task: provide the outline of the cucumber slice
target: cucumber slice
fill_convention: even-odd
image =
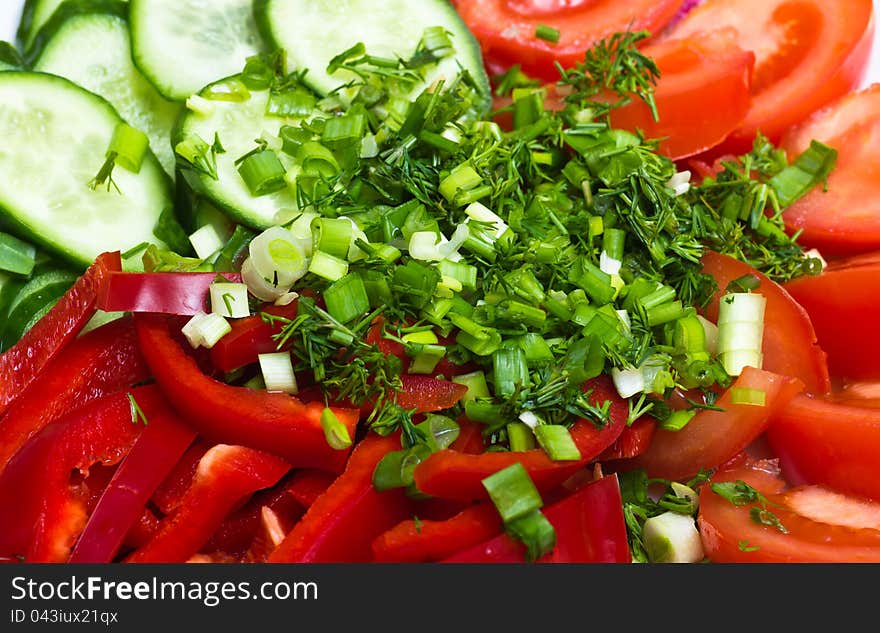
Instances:
[[[13,314],[21,305],[26,304],[34,297],[46,295],[47,288],[55,286],[64,286],[69,287],[73,284],[77,277],[76,273],[70,271],[58,269],[50,269],[34,275],[23,285],[14,297],[10,300],[7,310],[7,315]]]
[[[56,9],[61,5],[64,0],[26,0],[24,6],[17,34],[18,39],[23,51],[28,52],[43,25],[50,20]],[[129,0],[121,0],[119,1],[127,3]]]
[[[456,54],[445,59],[429,72],[423,85],[416,88],[416,93],[443,77],[451,81],[459,74],[459,65],[470,73],[479,86],[488,108],[490,89],[478,43],[448,0],[307,0],[254,0],[254,12],[258,26],[268,42],[287,51],[289,65],[301,70],[309,70],[305,80],[319,93],[328,94],[353,78],[343,70],[328,76],[326,69],[333,58],[358,43],[363,43],[371,56],[408,58],[415,51],[426,28],[438,26],[445,28],[451,35]]]
[[[135,63],[163,96],[172,100],[182,101],[212,82],[241,71],[248,57],[261,52],[262,42],[253,18],[251,0],[132,0],[130,4],[130,20]]]
[[[73,280],[56,282],[45,286],[38,291],[30,293],[27,297],[20,301],[14,309],[10,310],[3,324],[0,340],[0,346],[3,350],[7,349],[20,339],[35,323],[47,313],[71,286],[75,279],[75,275]]]
[[[4,41],[0,41],[0,71],[7,70],[19,70],[24,67],[24,63],[16,48],[11,43]]]
[[[88,186],[105,162],[105,155],[116,127],[122,120],[107,101],[60,77],[34,72],[2,72],[0,76],[0,196],[0,216],[20,237],[46,248],[80,267],[86,267],[101,252],[127,249],[146,241],[159,243],[153,232],[160,213],[171,204],[170,183],[154,155],[149,151],[138,175],[116,166],[112,177],[119,190]]]
[[[45,25],[35,40],[29,56],[34,70],[62,76],[108,100],[129,124],[148,135],[151,148],[168,174],[174,176],[175,158],[169,136],[181,109],[179,104],[165,100],[136,68],[131,59],[131,46],[126,18],[127,4],[118,0],[67,0]]]
[[[198,112],[188,109],[181,118],[173,140],[175,145],[184,139],[197,137],[211,143],[216,135],[226,152],[216,155],[217,178],[186,169],[182,172],[190,186],[236,220],[250,227],[260,229],[288,221],[298,214],[296,198],[288,188],[271,194],[253,197],[239,173],[234,161],[256,147],[255,140],[266,134],[277,136],[282,125],[296,125],[299,120],[265,116],[265,112],[269,98],[269,91],[250,91],[250,97],[241,102],[217,100],[206,102],[204,110]],[[207,95],[217,86],[229,81],[235,81],[237,76],[216,82],[205,88],[200,95]],[[276,153],[286,169],[290,169],[295,161],[282,152]]]

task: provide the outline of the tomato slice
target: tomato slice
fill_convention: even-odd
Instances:
[[[880,504],[834,492],[821,486],[803,486],[787,490],[774,462],[762,461],[719,472],[712,478],[713,482],[742,480],[766,496],[767,509],[775,515],[787,532],[755,522],[751,516],[752,504],[737,506],[712,491],[708,483],[700,489],[698,525],[707,557],[714,562],[836,562],[841,563],[864,562],[880,562]]]
[[[786,473],[794,472],[792,479],[829,486],[838,491],[880,499],[880,473],[877,468],[880,458],[880,409],[868,406],[859,406],[856,400],[842,402],[799,395],[795,397],[775,418],[767,432],[767,439],[772,449],[780,458]]]
[[[755,57],[753,53],[738,48],[733,29],[726,29],[696,38],[664,41],[647,45],[643,52],[654,59],[661,73],[654,95],[659,117],[655,122],[649,107],[638,99],[612,112],[611,122],[614,127],[631,130],[641,129],[647,138],[662,139],[658,151],[676,160],[695,155],[716,146],[744,122],[751,104],[750,85]]]
[[[785,288],[791,295],[807,312],[815,329],[819,344],[827,354],[830,371],[835,378],[847,378],[869,380],[880,378],[880,339],[876,335],[876,325],[880,316],[880,305],[877,301],[877,294],[880,289],[880,262],[868,262],[862,265],[838,265],[827,269],[819,275],[801,277],[786,284]]]
[[[627,463],[627,468],[644,468],[650,476],[682,481],[693,476],[703,469],[715,468],[736,456],[767,429],[774,415],[792,399],[804,386],[799,380],[750,367],[746,367],[732,387],[759,390],[765,392],[765,405],[733,404],[730,389],[719,398],[716,404],[722,411],[702,410],[680,431],[669,431],[658,428],[647,451]]]
[[[764,359],[763,368],[771,372],[797,378],[804,382],[806,390],[812,393],[826,393],[831,389],[826,354],[818,344],[817,335],[806,310],[783,288],[749,265],[730,257],[713,252],[707,252],[702,259],[704,272],[713,276],[720,290],[706,309],[706,316],[715,323],[717,319],[719,298],[731,281],[749,274],[756,276],[760,281],[760,286],[756,291],[767,299],[765,314],[763,347]]]
[[[866,90],[848,95],[827,108],[816,113],[805,122],[783,137],[781,144],[791,157],[805,150],[813,138],[838,149],[838,160],[835,168],[829,176],[827,190],[816,188],[786,210],[783,215],[787,228],[791,231],[802,231],[799,241],[806,246],[816,247],[825,255],[835,256],[855,254],[880,248],[880,148],[880,84],[875,84]]]
[[[749,151],[755,134],[759,130],[775,142],[791,126],[802,121],[813,112],[853,89],[862,81],[868,64],[874,29],[872,0],[848,0],[844,2],[828,2],[820,0],[708,0],[693,10],[668,33],[667,37],[686,37],[724,27],[736,28],[739,47],[755,52],[756,64],[752,82],[753,103],[744,123],[724,144],[725,150],[738,154]]]
[[[461,0],[455,3],[458,12],[479,41],[490,72],[500,72],[516,64],[527,74],[550,81],[560,78],[553,63],[558,62],[566,69],[583,60],[585,51],[598,41],[617,32],[646,30],[657,33],[675,16],[684,0],[630,0],[623,2],[588,0]],[[558,43],[547,42],[536,37],[536,29],[540,24],[557,29],[560,34]]]

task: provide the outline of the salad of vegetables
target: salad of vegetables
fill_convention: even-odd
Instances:
[[[0,43],[0,527],[0,560],[33,562],[879,562],[880,554],[880,349],[872,330],[879,316],[880,209],[876,209],[880,88],[861,88],[875,35],[872,1],[634,0],[599,4],[558,0],[173,0],[26,0],[15,43]]]

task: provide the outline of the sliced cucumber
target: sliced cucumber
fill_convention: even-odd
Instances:
[[[147,134],[151,148],[168,174],[173,176],[175,168],[175,157],[170,141],[170,134],[181,109],[179,104],[165,100],[136,68],[131,59],[131,46],[126,18],[127,4],[118,0],[66,0],[45,25],[35,40],[29,56],[34,70],[62,76],[108,100],[129,124]]]
[[[1,72],[0,77],[0,198],[0,218],[20,236],[59,255],[81,267],[88,266],[100,252],[127,249],[146,241],[159,243],[153,232],[160,213],[171,204],[169,180],[153,154],[149,151],[138,175],[116,166],[112,176],[117,189],[89,186],[104,163],[106,152],[116,127],[122,120],[107,101],[61,77],[35,72]]]
[[[479,85],[488,105],[490,90],[478,42],[447,0],[274,0],[254,0],[254,11],[259,28],[268,42],[287,51],[289,65],[300,70],[309,70],[305,80],[319,93],[326,94],[348,82],[353,77],[344,71],[339,71],[331,76],[325,71],[334,57],[358,43],[363,43],[371,56],[409,58],[416,49],[426,28],[439,26],[445,28],[451,35],[456,54],[445,59],[427,74],[424,84],[417,91],[441,78],[454,79],[459,73],[459,65],[470,73]]]
[[[26,0],[23,10],[17,34],[18,39],[23,51],[28,52],[43,25],[50,20],[55,11],[65,0]],[[129,0],[121,0],[119,1],[127,3]]]
[[[130,20],[135,62],[144,74],[166,98],[181,101],[196,93],[209,83],[241,71],[247,58],[262,51],[262,42],[253,18],[251,0],[132,0],[130,4]]]
[[[210,143],[217,137],[226,152],[216,155],[216,179],[204,173],[185,169],[184,175],[191,186],[236,220],[253,228],[264,228],[291,220],[298,213],[295,197],[288,188],[271,194],[254,197],[239,174],[235,161],[256,147],[255,141],[266,134],[277,137],[281,126],[296,124],[299,120],[266,116],[265,112],[269,98],[269,91],[250,91],[249,97],[243,101],[204,101],[205,107],[198,112],[188,109],[181,118],[173,140],[175,145],[185,139],[199,138]],[[217,86],[237,79],[232,77],[206,87],[200,95],[209,95]],[[276,152],[285,168],[290,169],[294,161],[283,152]]]
[[[24,63],[15,46],[8,42],[4,41],[0,41],[0,71],[5,70],[18,70],[24,68]]]

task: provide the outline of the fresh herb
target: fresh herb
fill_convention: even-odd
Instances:
[[[750,510],[750,517],[756,523],[772,527],[785,534],[789,532],[777,516],[768,510],[769,500],[752,486],[741,480],[734,482],[728,482],[714,483],[709,486],[711,490],[734,505],[741,506],[755,504]]]
[[[142,423],[146,427],[148,424],[148,420],[146,415],[140,407],[131,393],[127,393],[127,397],[130,403],[132,422],[133,424]]]

